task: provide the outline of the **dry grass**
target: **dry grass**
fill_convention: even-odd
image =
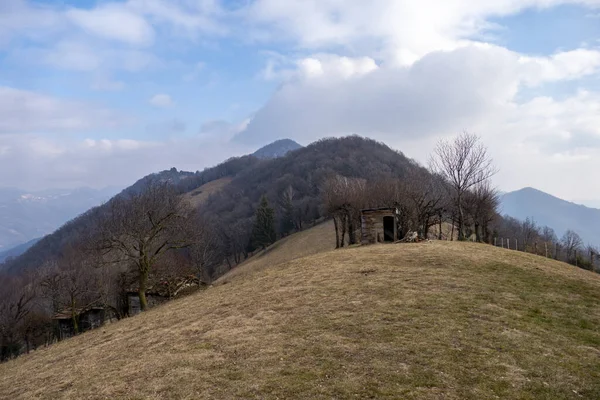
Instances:
[[[197,207],[206,201],[210,195],[216,193],[232,181],[232,177],[226,177],[207,183],[194,190],[187,193],[183,195],[183,199],[189,202],[193,207]]]
[[[600,276],[535,256],[473,243],[435,242],[414,244],[377,245],[323,253],[264,268],[253,269],[222,284],[135,317],[80,336],[0,366],[0,398],[13,399],[193,399],[292,398],[329,399],[364,398],[453,399],[537,399],[600,398]]]
[[[300,258],[333,250],[335,249],[335,235],[334,226],[332,221],[327,221],[311,228],[294,234],[284,238],[278,241],[263,251],[257,253],[246,261],[224,275],[214,283],[219,284],[227,283],[234,279],[242,278],[259,270]]]

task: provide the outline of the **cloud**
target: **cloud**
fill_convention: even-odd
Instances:
[[[170,96],[166,94],[157,94],[155,95],[149,99],[149,103],[155,107],[160,108],[167,108],[171,107],[175,104],[174,103]]]
[[[598,73],[598,52],[586,50],[574,50],[544,57],[526,57],[498,46],[484,45],[468,45],[449,51],[431,52],[410,66],[398,66],[361,59],[319,54],[291,62],[282,62],[282,69],[272,68],[271,73],[283,80],[278,90],[264,106],[256,112],[245,130],[239,133],[234,140],[247,144],[257,145],[267,143],[283,135],[301,142],[309,142],[325,136],[356,134],[372,137],[384,141],[425,163],[436,141],[466,129],[482,136],[502,170],[495,181],[505,190],[534,185],[566,198],[600,196],[600,189],[582,185],[580,177],[583,171],[600,170],[600,93],[583,90],[559,100],[541,94],[522,103],[518,95],[524,87],[535,87],[543,92],[546,83],[578,79]]]
[[[0,87],[0,135],[5,134],[37,132],[54,132],[79,131],[91,129],[116,127],[128,123],[128,117],[118,112],[99,106],[82,102],[65,100],[39,93],[7,87]]]
[[[254,150],[243,145],[228,143],[229,138],[208,137],[161,141],[153,141],[122,139],[71,139],[26,134],[0,136],[0,166],[10,166],[10,168],[0,168],[0,181],[4,185],[33,190],[55,187],[67,188],[89,186],[100,188],[108,186],[128,186],[145,175],[173,167],[190,171],[200,170],[214,165],[232,156],[246,154]]]
[[[127,10],[125,6],[114,4],[106,4],[91,10],[71,9],[66,12],[66,15],[69,20],[83,30],[93,35],[103,38],[120,41],[133,45],[144,46],[152,44],[154,37],[154,31],[151,25],[140,15]]]
[[[180,134],[186,131],[187,127],[186,123],[180,120],[176,119],[172,119],[172,120],[156,123],[149,124],[146,129],[150,134],[157,135],[171,135]]]
[[[255,0],[244,12],[246,21],[254,29],[250,31],[257,40],[294,43],[305,49],[324,50],[344,48],[355,54],[361,54],[398,65],[409,65],[432,51],[452,50],[496,27],[487,21],[488,17],[511,15],[529,8],[545,8],[565,4],[574,4],[600,8],[599,0],[491,0],[487,1],[473,0],[450,0],[446,1],[428,0],[419,1],[397,0],[372,0],[367,6],[363,0],[292,0],[284,2],[277,0]]]

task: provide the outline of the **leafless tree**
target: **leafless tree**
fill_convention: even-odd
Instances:
[[[23,332],[26,319],[32,312],[36,295],[36,285],[30,276],[15,277],[13,276],[0,276],[0,288],[2,288],[0,295],[0,360],[16,357],[20,351],[19,335]]]
[[[557,236],[553,228],[547,226],[543,226],[540,230],[540,239],[547,244],[559,242]]]
[[[528,251],[536,239],[539,234],[539,230],[535,221],[532,217],[527,217],[525,221],[522,222],[521,227],[521,240],[523,247],[524,251]]]
[[[192,265],[195,267],[197,278],[205,282],[210,282],[214,271],[223,259],[224,252],[223,245],[223,237],[219,236],[219,229],[216,223],[212,222],[206,218],[200,218],[196,224],[196,239],[189,249]],[[244,226],[247,232],[245,241],[244,234],[241,230],[240,221],[236,221],[226,232],[231,235],[225,239],[231,242],[232,253],[241,254],[248,243],[251,225]]]
[[[149,274],[157,261],[168,251],[188,247],[194,242],[193,229],[190,225],[192,210],[186,202],[181,201],[176,191],[169,183],[159,182],[152,182],[142,192],[114,198],[109,204],[108,211],[101,224],[101,247],[104,251],[105,256],[116,256],[118,261],[134,264],[138,273],[140,306],[143,311],[147,308],[146,293]]]
[[[356,234],[360,221],[360,210],[365,207],[366,202],[365,195],[367,186],[366,180],[335,175],[326,180],[322,188],[323,201],[326,213],[333,218],[336,232],[336,248],[344,246],[346,232],[348,232],[348,244],[353,244],[357,243]]]
[[[583,241],[579,235],[575,232],[571,230],[567,230],[563,236],[561,240],[561,244],[564,249],[566,253],[567,259],[569,262],[573,260],[576,251],[581,249],[583,245]]]
[[[451,141],[445,140],[439,140],[430,161],[431,169],[446,179],[451,186],[453,198],[456,205],[459,240],[465,240],[464,196],[467,191],[477,185],[490,179],[497,171],[492,160],[489,156],[486,148],[480,141],[479,136],[464,132]]]

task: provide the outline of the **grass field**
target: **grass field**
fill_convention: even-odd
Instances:
[[[286,252],[285,245],[272,250],[271,261],[258,265],[256,259],[209,289],[170,303],[143,314],[79,336],[0,366],[0,398],[5,399],[205,399],[289,399],[364,399],[369,398],[412,399],[600,399],[600,275],[531,255],[474,243],[434,242],[428,243],[378,245],[330,251],[290,260],[277,252]]]
[[[232,181],[232,177],[225,177],[207,183],[194,190],[187,193],[183,195],[183,199],[187,201],[195,208],[202,204],[208,199],[210,195],[216,193]]]

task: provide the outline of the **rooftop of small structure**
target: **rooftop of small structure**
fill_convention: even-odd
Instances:
[[[397,208],[393,207],[382,207],[378,208],[369,208],[363,209],[362,208],[361,213],[370,212],[376,212],[387,211],[395,213],[397,212]]]

